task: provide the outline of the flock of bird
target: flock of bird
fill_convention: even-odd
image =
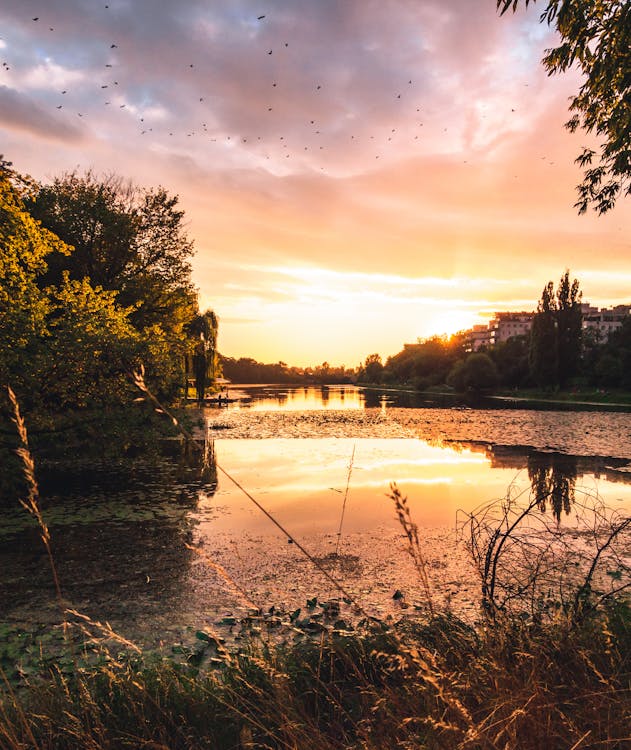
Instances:
[[[212,143],[255,145],[266,159],[291,158],[311,152],[324,156],[334,138],[339,148],[340,140],[357,144],[362,142],[368,147],[365,152],[378,161],[384,154],[384,148],[393,142],[409,141],[413,143],[421,140],[424,125],[412,78],[404,79],[401,86],[389,93],[381,92],[381,102],[391,110],[393,120],[404,117],[403,126],[384,128],[369,135],[363,130],[352,133],[345,132],[341,135],[337,127],[329,127],[326,115],[319,117],[318,111],[327,87],[325,82],[312,81],[312,93],[314,97],[313,115],[300,123],[300,135],[296,135],[295,125],[282,135],[267,135],[275,130],[274,111],[282,86],[270,70],[269,87],[273,96],[257,119],[265,125],[264,134],[228,134],[214,130],[200,117],[197,126],[191,129],[168,128],[125,98],[124,68],[116,59],[119,46],[118,39],[104,46],[104,71],[110,74],[106,80],[98,84],[103,106],[129,111],[137,118],[138,136],[146,136],[175,138],[184,136],[188,138],[203,137]],[[59,103],[53,105],[58,111],[70,111],[82,119],[92,113],[91,109],[74,109],[69,103],[73,98],[71,89],[67,88],[59,92]],[[272,56],[277,48],[261,47],[261,55]],[[208,95],[199,90],[196,105],[203,105]],[[267,14],[261,14],[256,17],[256,24],[266,24]],[[183,62],[183,68],[195,70],[195,62]],[[1,63],[3,72],[12,70],[7,60]],[[289,47],[289,42],[282,40],[278,47],[284,51]],[[40,16],[34,16],[30,22],[40,24]],[[49,31],[54,33],[54,27],[49,25]],[[109,10],[109,5],[105,4],[103,10]],[[116,92],[115,96],[109,96],[110,92]],[[449,128],[445,127],[441,131],[447,132]]]

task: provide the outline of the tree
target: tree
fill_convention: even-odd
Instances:
[[[582,325],[581,294],[577,278],[570,283],[569,270],[565,271],[560,280],[555,295],[553,281],[548,282],[543,290],[533,322],[530,335],[529,364],[532,378],[539,386],[566,386],[571,378],[577,375],[579,371],[582,346]]]
[[[582,319],[581,302],[582,294],[579,290],[579,282],[575,279],[570,284],[569,272],[567,269],[559,282],[556,295],[557,345],[558,378],[561,388],[568,384],[569,379],[577,375],[579,371],[582,345]]]
[[[181,361],[173,354],[176,347],[158,324],[145,327],[141,334],[132,323],[131,316],[135,309],[120,304],[120,292],[115,289],[107,290],[91,282],[88,276],[73,278],[67,269],[52,283],[49,265],[53,259],[58,265],[71,261],[73,249],[34,219],[27,209],[28,196],[39,189],[31,180],[17,175],[6,161],[0,159],[0,387],[10,383],[26,407],[34,406],[52,410],[120,403],[129,393],[129,371],[143,361],[153,386],[162,395],[173,395],[172,383],[181,384]],[[176,322],[169,320],[170,331],[176,331]]]
[[[183,226],[184,212],[177,208],[178,198],[167,194],[163,188],[153,189],[140,188],[113,174],[100,178],[89,171],[82,176],[74,172],[65,174],[39,189],[26,203],[31,214],[66,243],[74,247],[74,252],[68,256],[56,254],[50,258],[44,284],[59,284],[65,270],[72,279],[81,280],[88,277],[93,285],[119,292],[118,302],[125,307],[132,307],[131,320],[138,330],[158,324],[168,333],[181,334],[182,328],[196,313],[196,296],[191,280],[190,258],[194,252]]]
[[[529,376],[528,355],[528,340],[526,336],[511,336],[507,341],[499,342],[487,352],[497,366],[501,384],[508,387],[517,387],[525,384]]]
[[[129,322],[129,311],[116,304],[117,293],[92,287],[88,280],[71,280],[66,273],[59,287],[50,287],[50,312],[48,320],[49,335],[46,350],[37,367],[39,384],[38,397],[46,404],[54,404],[57,410],[75,407],[93,407],[127,400],[131,392],[129,373],[140,364],[144,354],[139,334]]]
[[[19,189],[15,185],[14,174],[4,160],[0,169],[0,385],[27,381],[33,376],[32,365],[38,349],[48,334],[47,320],[50,308],[48,296],[38,287],[38,280],[47,268],[47,261],[51,254],[67,255],[71,250],[54,235],[40,226],[27,211]]]
[[[556,385],[558,381],[558,339],[556,315],[556,303],[554,295],[553,283],[549,281],[544,288],[533,321],[531,330],[529,352],[529,364],[531,376],[537,385],[546,387]]]
[[[447,380],[448,384],[460,392],[469,391],[477,392],[493,388],[498,384],[499,378],[496,365],[486,353],[472,353],[465,360],[461,360],[456,363],[449,374]]]
[[[383,370],[383,366],[381,357],[377,352],[368,356],[365,361],[363,368],[363,379],[372,383],[380,383]]]
[[[26,205],[32,215],[74,249],[71,254],[53,253],[48,257],[48,268],[38,282],[41,287],[60,285],[66,272],[70,280],[81,281],[87,278],[92,287],[117,293],[116,304],[127,311],[128,319],[140,334],[145,346],[147,375],[152,380],[161,398],[171,399],[182,384],[182,363],[190,348],[187,327],[198,311],[196,293],[191,280],[190,257],[194,249],[184,230],[184,212],[178,209],[178,198],[170,195],[162,188],[152,189],[140,188],[116,175],[98,177],[90,171],[82,175],[72,172],[55,179],[50,185],[39,186],[29,194]]]
[[[575,206],[582,215],[590,205],[601,214],[611,209],[619,197],[631,195],[631,5],[628,0],[549,0],[539,19],[555,28],[561,37],[561,45],[548,50],[542,62],[549,75],[562,73],[575,66],[583,76],[583,82],[577,94],[570,99],[571,118],[565,125],[572,132],[580,128],[601,138],[600,153],[586,146],[576,160],[581,168],[585,168],[583,181],[577,188],[579,198]],[[516,10],[520,0],[495,0],[502,15],[509,9]],[[537,0],[523,0],[526,7]]]
[[[218,318],[212,310],[208,310],[202,314],[196,315],[188,326],[188,331],[194,344],[194,350],[185,357],[185,370],[187,381],[189,372],[194,373],[196,392],[198,403],[202,403],[209,380],[213,382],[219,370],[217,347],[218,329]]]

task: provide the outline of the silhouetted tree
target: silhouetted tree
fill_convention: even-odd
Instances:
[[[368,356],[365,361],[362,374],[360,374],[360,378],[372,383],[380,383],[383,370],[383,366],[381,357],[377,352]]]
[[[582,323],[581,300],[582,294],[579,290],[579,283],[576,278],[570,284],[569,273],[567,269],[559,281],[556,294],[557,346],[557,358],[558,380],[561,387],[565,386],[570,379],[578,374],[580,363],[582,339]]]
[[[544,288],[533,320],[530,337],[529,356],[530,373],[535,383],[540,386],[552,386],[558,382],[558,338],[556,316],[556,304],[554,296],[553,283],[549,281]]]
[[[525,385],[529,376],[528,353],[529,342],[527,336],[513,336],[506,341],[500,342],[490,349],[488,353],[495,363],[497,367],[501,385],[508,387],[515,387]]]

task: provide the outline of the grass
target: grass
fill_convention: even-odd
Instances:
[[[407,501],[394,486],[390,492],[426,595],[427,619],[390,624],[365,616],[354,624],[341,619],[335,602],[308,601],[304,609],[291,613],[257,612],[235,625],[240,631],[239,647],[227,649],[216,632],[197,631],[194,644],[177,646],[171,654],[142,653],[103,623],[92,622],[78,612],[63,611],[64,633],[55,642],[61,656],[51,659],[44,638],[29,640],[31,660],[13,675],[0,665],[0,749],[5,750],[52,750],[142,748],[149,750],[236,750],[244,748],[383,750],[390,749],[552,750],[597,748],[622,750],[631,746],[628,717],[631,713],[631,609],[623,596],[610,598],[600,607],[586,608],[579,618],[571,608],[558,607],[545,621],[518,611],[497,611],[471,627],[450,613],[436,611],[418,530],[410,516]],[[37,492],[25,430],[22,423],[22,457],[30,490],[26,510],[38,517]],[[22,634],[7,630],[2,634],[12,646],[0,664],[24,655]],[[44,543],[48,534],[41,522]]]
[[[351,631],[330,627],[313,637],[304,635],[283,643],[253,634],[238,654],[226,655],[207,668],[171,660],[115,659],[84,673],[65,675],[52,669],[47,676],[6,694],[0,712],[0,747],[7,748],[187,748],[416,748],[620,748],[629,747],[629,611],[620,603],[577,628],[563,621],[542,628],[512,620],[496,624],[492,629],[472,628],[447,615],[436,616],[423,625],[403,623],[392,629],[374,621]]]

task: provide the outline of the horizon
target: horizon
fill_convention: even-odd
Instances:
[[[98,6],[86,0],[7,0],[0,11],[3,31],[0,46],[0,126],[4,155],[18,171],[44,181],[67,171],[115,172],[144,187],[161,185],[179,197],[196,250],[192,270],[202,309],[213,308],[220,320],[219,349],[229,357],[313,367],[322,362],[352,368],[376,351],[385,359],[420,338],[453,333],[486,322],[493,312],[535,309],[543,287],[569,269],[591,304],[600,307],[629,303],[631,283],[631,210],[628,199],[604,216],[575,214],[576,188],[582,173],[573,160],[592,137],[565,131],[568,98],[580,85],[575,72],[549,79],[539,60],[556,39],[534,8],[499,18],[493,0],[454,0],[447,8],[438,0],[327,3],[285,2],[225,4],[201,0],[176,8],[169,2],[112,0]]]

